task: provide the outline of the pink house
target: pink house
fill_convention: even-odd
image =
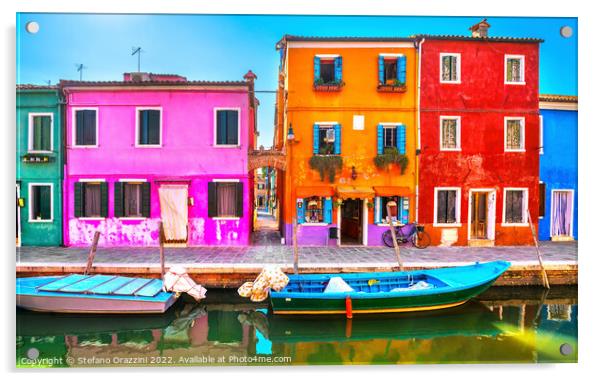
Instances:
[[[248,151],[256,145],[256,108],[258,103],[254,96],[254,74],[249,71],[242,81],[224,82],[190,81],[181,76],[144,73],[125,73],[123,81],[103,82],[61,81],[61,87],[66,99],[66,161],[64,187],[64,243],[69,246],[89,245],[96,230],[101,232],[99,244],[105,246],[152,246],[158,244],[158,224],[162,220],[168,244],[177,245],[247,245],[252,224],[253,178],[248,169]]]

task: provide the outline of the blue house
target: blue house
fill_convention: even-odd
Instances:
[[[577,159],[578,117],[578,100],[576,96],[553,95],[540,95],[540,183],[539,240],[565,241],[578,239],[577,219],[578,203],[578,163]]]

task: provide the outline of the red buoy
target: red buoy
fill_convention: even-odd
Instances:
[[[348,319],[352,319],[353,316],[351,296],[347,296],[345,301],[346,311],[346,316]]]

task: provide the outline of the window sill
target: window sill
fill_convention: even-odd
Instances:
[[[30,154],[44,154],[49,155],[47,154],[52,154],[55,152],[51,150],[50,151],[42,150],[28,150],[27,153]]]
[[[104,217],[78,217],[79,220],[88,221],[101,221],[107,219]]]
[[[504,152],[510,152],[523,153],[527,151],[524,149],[505,149]]]
[[[449,228],[456,227],[460,227],[463,225],[460,223],[451,223],[447,224],[443,223],[434,223],[433,226],[434,227]]]
[[[145,144],[135,144],[135,148],[162,148],[162,146],[161,144],[157,145]]]
[[[445,152],[461,152],[461,148],[440,148],[440,151]]]
[[[211,216],[212,220],[221,221],[221,220],[226,221],[232,221],[239,220],[242,218],[238,217],[212,217]]]
[[[120,220],[131,221],[140,221],[145,220],[148,218],[146,217],[119,217],[116,219]]]
[[[454,81],[450,81],[440,80],[440,83],[443,84],[461,84],[461,81],[460,80]]]
[[[400,86],[386,85],[378,85],[377,88],[377,92],[386,93],[403,93],[407,91],[407,86],[405,85]]]
[[[29,218],[28,223],[50,223],[54,222],[53,219],[48,220],[44,220],[30,219]]]
[[[526,82],[522,81],[516,82],[509,82],[507,81],[503,84],[508,85],[526,85]]]
[[[504,227],[529,227],[529,224],[527,223],[502,223],[501,226]]]
[[[236,145],[218,144],[214,144],[213,147],[216,148],[239,148],[241,147],[240,145]]]
[[[305,226],[328,226],[331,224],[327,223],[317,223],[305,222],[301,224],[298,225]]]
[[[90,149],[99,148],[99,145],[73,145],[67,148],[78,149]]]
[[[335,85],[323,84],[317,85],[319,84],[314,84],[313,87],[314,91],[327,92],[340,92],[343,86],[341,85]]]
[[[374,225],[382,227],[390,227],[390,225],[386,223],[379,223]],[[404,226],[407,224],[401,223],[393,223],[393,226],[396,227],[400,226]]]

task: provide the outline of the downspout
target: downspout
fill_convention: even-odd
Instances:
[[[416,105],[417,109],[416,114],[416,126],[417,130],[416,137],[416,148],[415,171],[416,175],[415,196],[415,219],[418,224],[419,218],[419,164],[421,149],[421,124],[420,126],[421,116],[420,112],[421,108],[421,63],[422,45],[425,40],[424,36],[420,41],[418,45],[418,49],[417,56],[418,54],[417,77],[417,100]]]
[[[61,199],[62,215],[62,230],[63,230],[61,246],[67,246],[68,238],[67,240],[68,228],[68,205],[69,205],[67,197],[69,193],[68,191],[68,177],[67,154],[67,111],[68,97],[67,90],[61,87],[59,93],[62,95],[62,99],[58,99],[61,106],[61,125],[62,139],[61,156],[63,168],[62,195]]]

